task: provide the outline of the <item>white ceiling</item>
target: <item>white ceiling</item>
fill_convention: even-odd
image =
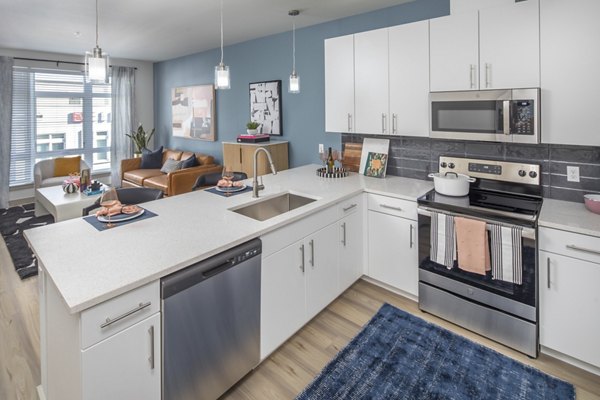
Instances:
[[[160,61],[219,47],[219,0],[99,0],[99,46],[112,57],[151,61]],[[0,0],[0,48],[29,50],[70,54],[82,54],[95,46],[95,0]],[[299,9],[302,13],[294,19],[299,28],[408,2],[414,0],[224,0],[224,42],[228,45],[291,30],[292,17],[288,16],[288,10]]]

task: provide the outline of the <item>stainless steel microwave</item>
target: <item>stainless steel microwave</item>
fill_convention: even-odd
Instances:
[[[430,92],[430,137],[435,138],[520,143],[540,143],[540,88],[535,88],[522,89],[490,90],[453,92]]]

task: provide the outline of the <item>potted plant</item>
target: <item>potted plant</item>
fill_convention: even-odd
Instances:
[[[126,134],[132,141],[135,147],[134,151],[134,155],[137,157],[141,156],[142,149],[146,148],[155,131],[154,127],[150,133],[151,134],[147,134],[141,123],[137,130],[130,134]]]
[[[250,135],[255,135],[258,133],[257,129],[261,124],[257,122],[251,121],[246,124],[247,130],[247,134]]]

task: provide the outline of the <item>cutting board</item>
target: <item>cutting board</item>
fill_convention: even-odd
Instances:
[[[343,167],[349,171],[355,172],[359,171],[360,164],[362,151],[362,143],[345,143],[343,150]]]

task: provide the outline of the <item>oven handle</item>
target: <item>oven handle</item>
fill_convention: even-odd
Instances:
[[[469,216],[465,216],[463,217],[486,222],[488,224],[493,224],[507,227],[520,226],[513,224],[507,224],[501,223],[497,221],[481,218]],[[536,240],[536,230],[532,228],[522,227],[522,237],[529,239]],[[418,207],[417,209],[417,213],[424,216],[431,217],[431,211],[424,208]],[[445,211],[439,213],[448,215],[462,217],[463,215],[458,214]],[[486,229],[491,230],[487,226]]]

